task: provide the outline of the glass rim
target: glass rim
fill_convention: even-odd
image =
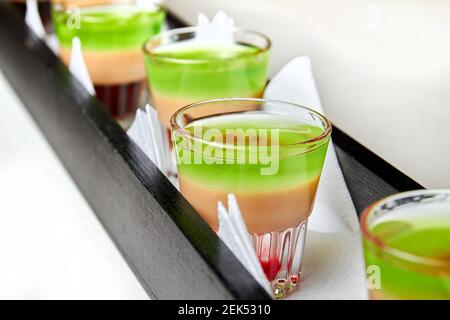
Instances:
[[[443,258],[431,258],[408,252],[388,245],[371,231],[368,221],[371,215],[375,213],[380,206],[394,200],[398,200],[403,198],[425,194],[446,194],[450,196],[450,189],[418,189],[420,190],[415,190],[397,193],[386,197],[379,200],[365,208],[362,213],[360,219],[361,232],[364,239],[379,249],[399,259],[414,263],[416,264],[439,268],[450,268],[450,260]]]
[[[194,59],[190,59],[178,58],[167,56],[163,54],[157,54],[151,51],[153,50],[147,48],[150,43],[156,40],[165,36],[171,36],[179,34],[187,33],[191,33],[196,31],[198,27],[195,26],[186,27],[166,30],[154,35],[150,36],[144,43],[143,48],[144,54],[150,57],[157,59],[174,62],[179,62],[195,64],[210,63],[210,60]],[[262,38],[266,41],[266,45],[262,48],[258,48],[259,50],[253,53],[237,57],[224,58],[220,61],[230,61],[240,59],[244,56],[247,57],[254,55],[258,55],[266,52],[270,50],[272,44],[270,38],[264,34],[260,32],[242,28],[235,28],[232,33],[241,32],[255,35]]]
[[[253,98],[222,98],[218,99],[214,99],[197,102],[188,105],[176,111],[171,117],[169,125],[172,131],[179,133],[186,137],[195,141],[203,142],[203,139],[197,137],[184,128],[183,128],[178,124],[177,119],[188,110],[194,109],[197,107],[207,105],[212,103],[227,102],[246,102],[269,103],[287,105],[302,109],[315,115],[324,123],[324,128],[320,135],[306,140],[280,146],[281,148],[286,147],[299,146],[311,144],[325,140],[331,136],[332,128],[331,122],[322,114],[312,109],[302,105],[290,102],[275,99]],[[231,112],[234,113],[239,113],[243,111]],[[313,150],[308,150],[303,153],[312,151]]]

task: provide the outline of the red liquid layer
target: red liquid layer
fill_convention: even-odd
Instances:
[[[274,257],[274,258],[267,260],[260,260],[261,265],[265,274],[269,281],[273,281],[280,270],[281,269],[281,265],[278,258]]]
[[[258,259],[266,276],[271,283],[275,285],[281,296],[291,291],[298,283],[302,265],[303,257],[303,251],[306,233],[306,221],[299,225],[282,231],[276,231],[265,234],[252,234],[251,238],[255,248]]]
[[[139,81],[126,84],[108,85],[94,85],[98,99],[103,103],[114,118],[119,119],[125,118],[134,113],[138,108],[139,101],[144,85],[144,81]]]

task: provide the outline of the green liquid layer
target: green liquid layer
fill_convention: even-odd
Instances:
[[[255,47],[237,44],[233,45],[218,45],[204,46],[191,44],[193,45],[173,45],[158,48],[151,54],[147,54],[145,58],[152,93],[173,98],[185,98],[197,100],[230,97],[253,97],[261,95],[267,81],[268,51],[262,51]]]
[[[386,298],[403,299],[450,299],[450,272],[449,268],[450,262],[450,213],[448,209],[435,206],[424,206],[423,210],[427,213],[420,212],[417,208],[411,209],[405,208],[388,215],[385,221],[381,221],[373,227],[372,232],[390,247],[417,256],[447,261],[448,267],[428,267],[406,261],[385,253],[371,244],[366,243],[366,259],[367,265],[379,265],[381,273],[381,289],[373,291]]]
[[[324,130],[314,125],[298,121],[285,116],[281,116],[260,112],[249,112],[236,115],[225,115],[192,122],[186,129],[192,133],[197,128],[202,127],[202,133],[209,132],[211,136],[203,135],[204,142],[196,145],[189,145],[190,140],[177,134],[173,135],[177,159],[179,175],[186,179],[206,186],[212,189],[221,189],[230,192],[251,192],[289,189],[318,179],[320,175],[327,150],[328,138],[315,144],[292,144],[306,141],[320,135]],[[237,144],[236,140],[230,143],[226,143],[226,130],[240,129],[248,134],[244,144]],[[195,156],[201,155],[201,164],[195,163]],[[254,138],[258,138],[256,146],[248,143]],[[276,136],[273,129],[278,133],[278,143],[271,138]],[[263,168],[270,174],[266,175],[261,174]],[[217,137],[223,137],[220,141]]]
[[[108,5],[81,9],[79,18],[72,12],[67,12],[54,10],[52,18],[56,34],[62,47],[71,47],[73,37],[79,37],[84,49],[97,50],[106,50],[129,49],[139,48],[143,46],[146,39],[153,35],[158,34],[164,21],[165,13],[159,9],[152,10],[144,9],[140,9],[130,5]],[[75,28],[77,21],[79,21],[79,28]]]

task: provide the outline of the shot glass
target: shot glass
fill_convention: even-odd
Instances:
[[[173,113],[186,105],[203,100],[228,97],[238,97],[257,98],[262,96],[267,80],[267,73],[270,44],[270,40],[265,36],[256,32],[238,29],[233,32],[233,43],[216,42],[208,44],[201,42],[196,42],[197,27],[190,27],[167,31],[149,39],[144,47],[146,66],[149,82],[150,93],[153,105],[157,110],[161,121],[167,126]]]
[[[450,190],[418,190],[398,194],[390,196],[366,208],[361,217],[361,224],[367,270],[367,281],[370,299],[450,299]]]
[[[65,64],[69,63],[73,37],[79,37],[82,47],[83,55],[98,98],[115,118],[125,127],[129,124],[139,104],[141,95],[146,85],[146,76],[142,46],[148,37],[159,33],[166,15],[162,9],[154,5],[142,6],[131,0],[107,1],[92,0],[62,1],[56,0],[53,6],[53,23],[60,45],[60,55]]]
[[[330,122],[323,116],[308,108],[290,103],[271,100],[237,98],[212,100],[193,104],[179,110],[172,116],[170,124],[177,164],[181,192],[208,224],[217,232],[218,226],[217,205],[219,201],[226,204],[227,195],[233,193],[236,197],[259,259],[276,297],[283,298],[297,286],[302,267],[307,221],[312,210],[316,192],[326,154],[331,132]]]

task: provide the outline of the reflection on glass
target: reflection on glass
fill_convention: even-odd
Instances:
[[[361,223],[363,234],[368,277],[369,292],[372,299],[450,299],[450,190],[420,190],[393,195],[374,204],[365,210],[361,218]]]

